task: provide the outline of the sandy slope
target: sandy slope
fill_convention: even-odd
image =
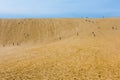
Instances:
[[[78,32],[81,37],[87,36],[88,37],[89,37],[93,31],[97,33],[98,33],[98,35],[103,37],[104,31],[105,33],[106,34],[112,34],[113,31],[111,29],[113,26],[119,28],[120,26],[119,21],[120,21],[119,17],[118,19],[1,19],[0,22],[0,44],[3,44],[0,46],[10,46],[14,44],[15,45],[21,45],[27,43],[34,43],[41,42],[39,43],[55,41],[59,40],[60,36],[62,39],[67,38],[76,35]],[[101,29],[98,29],[99,28]]]
[[[0,20],[0,41],[1,45],[0,50],[0,80],[119,80],[120,78],[120,24],[120,19],[29,19],[31,20],[26,19],[24,20]],[[27,34],[31,34],[31,37],[25,39],[24,31]],[[17,22],[21,21],[19,22],[25,22],[26,25],[22,26],[22,24],[18,25]],[[22,43],[18,46],[17,43]],[[59,35],[61,37],[61,41],[59,37]],[[16,26],[11,26],[14,24]],[[33,25],[32,23],[31,21],[33,21]],[[13,46],[13,42],[15,43]],[[48,31],[47,33],[45,32]]]

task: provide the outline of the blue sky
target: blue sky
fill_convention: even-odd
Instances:
[[[103,17],[101,16],[110,17],[120,17],[120,0],[0,0],[0,18],[78,18],[82,16],[83,17]]]

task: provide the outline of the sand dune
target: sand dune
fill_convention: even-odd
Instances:
[[[82,37],[88,36],[87,37],[91,35],[91,32],[95,32],[98,33],[99,36],[103,36],[104,32],[109,32],[104,34],[110,34],[112,30],[112,27],[119,28],[120,25],[119,24],[120,19],[1,19],[0,22],[0,44],[5,45],[23,44],[26,43],[31,42],[35,43],[38,42],[42,43],[43,42],[54,41],[59,40],[60,36],[62,39],[64,38],[73,36],[77,34],[77,33]],[[99,28],[101,29],[98,29]]]
[[[86,18],[84,19],[1,19],[0,22],[0,76],[0,80],[120,80],[120,19],[118,18],[91,19]]]

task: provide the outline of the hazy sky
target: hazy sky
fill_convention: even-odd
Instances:
[[[62,17],[60,18],[66,17],[71,18],[76,17],[103,17],[101,16],[110,17],[120,17],[120,0],[0,0],[0,18],[27,18],[34,18],[32,17],[39,18],[49,18],[54,17],[52,18]]]

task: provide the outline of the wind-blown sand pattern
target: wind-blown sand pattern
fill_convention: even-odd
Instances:
[[[87,18],[88,19],[1,19],[0,22],[0,80],[120,80],[120,19],[118,18],[91,19]]]

